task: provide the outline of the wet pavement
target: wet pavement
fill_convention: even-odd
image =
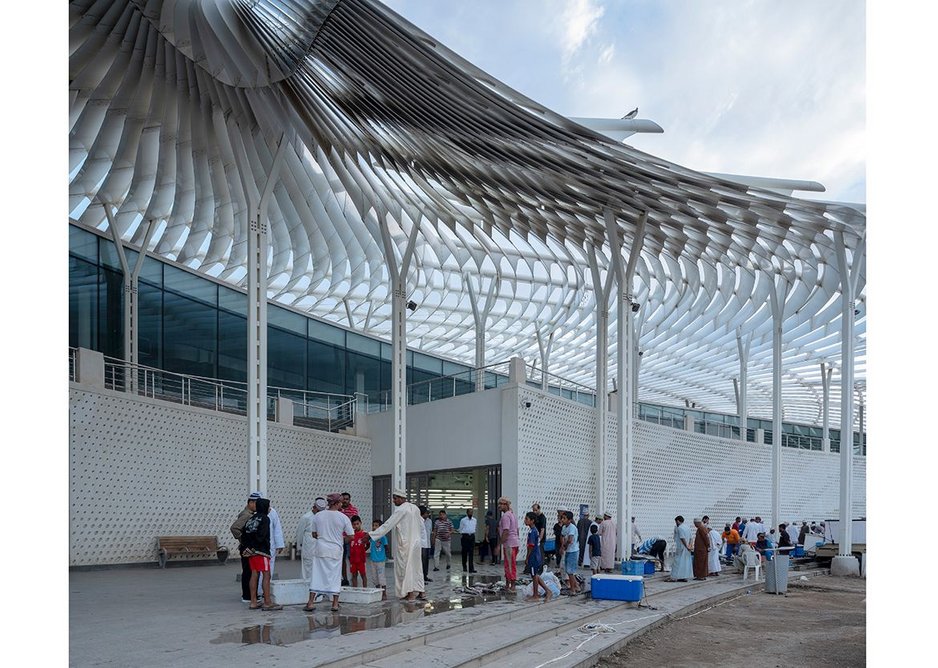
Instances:
[[[304,612],[301,606],[285,606],[283,612],[291,613],[276,620],[224,632],[210,642],[214,644],[225,643],[286,645],[305,640],[329,637],[394,626],[435,614],[498,602],[513,603],[517,600],[517,594],[496,588],[505,581],[496,574],[465,574],[450,571],[450,575],[434,578],[434,583],[428,583],[428,601],[402,601],[393,595],[379,603],[365,604],[342,604],[338,612],[331,612],[328,603],[318,604],[316,612]],[[486,588],[494,586],[497,590],[466,593],[458,590],[468,587],[479,587]],[[300,619],[294,614],[298,609],[306,619]],[[393,576],[389,569],[389,578],[393,582]],[[394,584],[389,582],[391,592]],[[447,596],[447,586],[451,591]]]

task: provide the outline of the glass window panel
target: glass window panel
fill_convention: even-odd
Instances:
[[[211,377],[216,376],[217,338],[217,314],[215,309],[203,303],[166,291],[163,295],[164,304],[163,313],[163,368],[169,371]]]
[[[357,391],[365,392],[363,378],[361,390],[355,387],[345,388],[345,352],[343,348],[316,341],[310,340],[307,343],[307,389],[319,392],[341,394],[353,394]]]
[[[274,327],[268,327],[268,344],[267,348],[268,368],[268,384],[273,387],[306,389],[306,337],[297,335]]]
[[[98,324],[97,295],[98,291],[98,269],[95,265],[74,257],[69,257],[69,345],[73,347],[81,347],[89,349],[96,349]]]
[[[138,315],[138,362],[143,365],[162,369],[162,289],[141,282],[138,287],[139,310]]]
[[[124,354],[123,329],[123,276],[121,272],[101,268],[99,275],[99,280],[98,348],[104,355],[122,359]]]
[[[465,372],[471,371],[471,367],[465,365],[444,360],[443,363],[442,372],[444,376],[459,374],[462,377],[469,378],[470,374]]]
[[[346,346],[348,350],[365,354],[378,359],[380,355],[380,342],[374,339],[368,338],[352,332],[346,332]]]
[[[369,403],[376,404],[385,403],[386,399],[383,394],[381,362],[378,358],[350,351],[346,352],[346,377],[345,384],[347,391],[359,387],[363,388],[364,393],[369,396]],[[387,387],[391,387],[389,381]]]
[[[164,265],[163,277],[165,289],[172,290],[184,296],[204,302],[213,306],[217,306],[217,288],[216,284],[170,265]]]
[[[381,356],[382,360],[386,360],[390,361],[392,358],[392,354],[393,350],[391,344],[381,341]]]
[[[244,316],[246,321],[247,309],[247,295],[238,291],[222,286],[218,286],[218,297],[219,307],[239,315]]]
[[[308,334],[309,338],[338,346],[344,348],[346,345],[346,334],[345,330],[311,318],[307,318]]]
[[[146,256],[139,276],[139,280],[148,282],[154,285],[162,287],[162,271],[163,263],[150,256]]]
[[[219,309],[218,314],[218,378],[242,382],[247,382],[247,318],[242,315]]]
[[[69,225],[69,252],[93,263],[98,263],[98,237],[94,234],[78,227],[74,225]]]
[[[307,334],[307,318],[304,316],[273,305],[269,305],[267,311],[268,324],[276,326],[298,334],[305,339]]]
[[[431,374],[438,376],[442,375],[442,360],[415,351],[414,356],[413,366],[417,369],[428,372]]]
[[[107,239],[99,238],[99,257],[101,265],[115,270],[121,272],[121,266],[118,254],[113,242]]]

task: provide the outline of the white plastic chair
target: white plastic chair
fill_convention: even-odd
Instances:
[[[753,569],[755,581],[760,581],[762,562],[760,554],[753,550],[751,550],[746,552],[744,559],[745,559],[743,575],[743,581],[747,580],[750,569]]]

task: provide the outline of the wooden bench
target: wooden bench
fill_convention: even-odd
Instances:
[[[221,564],[227,560],[229,551],[227,547],[218,545],[218,540],[216,536],[157,536],[159,564],[161,568],[165,568],[167,560],[173,556],[184,555],[193,555],[205,558],[216,557]]]

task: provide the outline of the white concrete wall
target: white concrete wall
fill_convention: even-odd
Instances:
[[[69,399],[70,455],[70,566],[156,562],[156,537],[162,535],[214,535],[235,554],[236,543],[228,528],[245,504],[247,496],[247,418],[101,389],[89,389],[71,382]],[[354,504],[368,516],[371,512],[371,446],[369,440],[268,423],[268,493],[282,520],[286,542],[292,542],[299,517],[309,509],[315,496],[331,492],[350,491]]]
[[[675,515],[682,514],[687,520],[706,514],[721,527],[738,516],[760,515],[767,524],[771,513],[771,446],[712,437],[635,420],[633,424],[633,511],[644,539],[656,534],[671,542]],[[503,461],[503,470],[515,465],[519,471],[515,509],[527,510],[532,502],[539,501],[549,518],[553,518],[556,507],[563,506],[576,512],[580,503],[589,503],[592,512],[597,510],[595,496],[595,420],[592,408],[522,385],[514,404],[520,406],[517,434],[517,464]],[[839,516],[839,454],[782,448],[782,482],[781,505],[782,521],[821,520]],[[617,504],[618,474],[616,463],[617,416],[609,416],[607,465],[608,505],[614,515]],[[854,495],[853,516],[866,516],[866,457],[855,457],[853,471]]]
[[[502,418],[501,388],[498,388],[411,406],[407,410],[407,471],[412,472],[443,470],[497,464],[501,462]],[[367,415],[367,432],[373,443],[373,475],[391,475],[393,462],[392,413],[389,411]]]

